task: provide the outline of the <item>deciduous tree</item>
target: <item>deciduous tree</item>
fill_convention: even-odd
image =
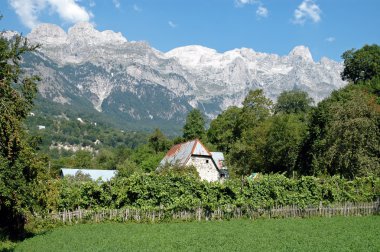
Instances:
[[[347,51],[343,53],[342,57],[344,61],[344,69],[341,75],[343,80],[347,80],[355,83],[372,79],[374,77],[380,77],[380,46],[375,44],[371,45],[366,45],[361,48],[357,50],[353,49]]]
[[[295,90],[291,91],[285,91],[280,94],[274,107],[274,113],[277,114],[289,114],[296,113],[294,114],[306,113],[310,110],[313,99],[309,97],[307,93],[303,91]]]
[[[351,85],[344,89],[334,92],[330,98],[321,102],[311,116],[310,128],[310,132],[304,147],[303,153],[300,157],[303,162],[306,173],[313,174],[340,174],[348,178],[354,178],[355,176],[380,175],[380,106],[376,101],[376,96],[368,93],[362,88]]]
[[[215,145],[218,150],[223,152],[228,153],[235,142],[240,136],[239,133],[239,121],[241,110],[240,108],[234,106],[229,108],[225,111],[221,113],[218,117],[211,122],[210,127],[207,133],[208,139],[211,143]]]
[[[266,120],[272,113],[273,102],[268,98],[265,95],[262,89],[258,89],[256,90],[251,90],[245,98],[243,102],[243,106],[242,111],[239,122],[240,126],[241,132],[256,127],[260,123]]]
[[[23,234],[24,226],[26,220],[25,213],[34,207],[33,200],[36,193],[33,189],[36,185],[36,179],[38,175],[38,163],[34,152],[25,139],[26,135],[22,123],[29,113],[33,106],[33,100],[37,92],[36,83],[39,79],[37,76],[28,76],[22,75],[22,71],[20,65],[21,58],[23,54],[34,50],[37,46],[30,46],[25,38],[18,36],[9,41],[0,35],[0,228],[4,229],[10,234],[11,238],[17,238]]]
[[[148,140],[149,144],[156,154],[159,152],[167,151],[171,144],[170,143],[170,142],[164,134],[157,128],[156,128],[153,133],[149,136]]]

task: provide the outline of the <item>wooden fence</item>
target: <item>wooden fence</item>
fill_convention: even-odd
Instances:
[[[220,207],[213,211],[200,207],[189,210],[177,211],[163,209],[159,210],[125,209],[93,210],[78,209],[75,211],[65,211],[50,215],[52,219],[66,223],[75,223],[87,221],[96,222],[100,222],[108,220],[114,220],[122,222],[132,221],[135,222],[157,222],[165,220],[210,220],[235,219],[244,218],[254,219],[261,218],[278,218],[301,217],[310,217],[319,216],[323,217],[342,216],[363,216],[376,214],[380,214],[380,200],[367,203],[342,203],[331,206],[325,206],[321,205],[314,207],[301,208],[296,206],[280,206],[267,209],[253,209],[249,207],[232,207],[230,206]]]

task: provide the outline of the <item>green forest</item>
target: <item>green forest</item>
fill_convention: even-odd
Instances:
[[[211,122],[207,122],[200,110],[194,109],[187,116],[182,136],[165,136],[159,128],[151,132],[122,131],[107,124],[69,118],[65,115],[51,116],[36,113],[32,115],[39,77],[25,75],[20,66],[23,54],[35,51],[36,46],[30,46],[25,38],[19,37],[11,41],[0,37],[0,239],[22,239],[37,228],[36,219],[64,209],[87,208],[120,208],[127,207],[144,208],[189,209],[200,205],[211,210],[220,206],[235,205],[255,208],[295,204],[301,206],[348,201],[357,202],[375,200],[380,194],[380,45],[367,45],[359,49],[353,49],[343,53],[344,67],[341,78],[349,82],[347,86],[334,92],[327,98],[317,104],[303,90],[284,91],[275,102],[266,97],[262,90],[251,90],[240,107],[230,107]],[[231,178],[223,184],[200,181],[193,168],[169,167],[159,174],[156,168],[168,149],[174,144],[199,138],[210,151],[224,151]],[[64,179],[59,179],[59,171],[61,167],[104,169],[115,169],[119,171],[118,176],[109,182],[94,182],[83,176]],[[86,147],[75,151],[62,149],[59,145]],[[262,174],[255,182],[247,178],[252,173]],[[44,125],[45,129],[38,129],[38,125]]]

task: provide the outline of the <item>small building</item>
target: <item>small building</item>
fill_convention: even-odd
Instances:
[[[223,153],[219,152],[209,152],[207,148],[197,139],[187,142],[178,144],[172,147],[167,153],[160,163],[158,169],[166,165],[171,165],[194,166],[199,174],[200,178],[207,181],[211,182],[216,181],[220,181],[228,176],[227,169],[224,164],[224,158]]]
[[[225,179],[229,177],[229,175],[227,167],[225,162],[224,155],[222,152],[210,152],[215,162],[219,169],[221,177],[221,179]]]
[[[117,170],[105,170],[85,169],[80,169],[66,168],[62,168],[60,172],[61,177],[63,178],[69,176],[76,176],[76,175],[81,173],[85,175],[89,175],[90,178],[94,181],[100,180],[104,181],[108,181],[115,177],[117,173]]]

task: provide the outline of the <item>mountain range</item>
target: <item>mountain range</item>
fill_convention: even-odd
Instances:
[[[129,41],[120,33],[96,30],[92,24],[85,22],[75,24],[66,32],[58,26],[51,24],[42,24],[32,30],[27,36],[30,43],[37,43],[41,45],[37,52],[24,56],[23,67],[29,73],[41,75],[42,79],[38,86],[40,103],[44,107],[56,107],[59,112],[66,106],[66,111],[72,110],[90,112],[97,118],[111,122],[122,128],[148,129],[159,127],[167,131],[177,132],[183,125],[187,112],[194,108],[198,108],[210,119],[215,117],[227,107],[235,105],[239,106],[250,89],[263,89],[266,95],[273,100],[283,91],[296,89],[307,91],[316,103],[328,96],[332,91],[346,85],[339,76],[343,68],[342,63],[325,58],[315,63],[308,48],[304,46],[297,46],[286,56],[257,52],[248,48],[235,49],[221,53],[216,50],[197,45],[176,48],[168,52],[160,52],[145,42]],[[15,33],[6,32],[2,35],[10,37]]]

